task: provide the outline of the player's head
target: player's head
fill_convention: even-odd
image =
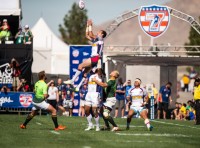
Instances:
[[[95,70],[95,74],[96,73],[100,76],[104,75],[105,74],[102,68],[98,68]]]
[[[100,30],[97,34],[98,37],[105,38],[107,34],[106,31],[102,30]]]
[[[135,87],[139,87],[141,84],[141,79],[140,78],[136,78],[134,82],[134,85]]]
[[[45,71],[42,71],[38,73],[38,76],[39,80],[45,80],[46,78],[46,76]]]
[[[112,77],[118,78],[119,76],[119,72],[116,70],[115,70],[111,72],[110,75]]]

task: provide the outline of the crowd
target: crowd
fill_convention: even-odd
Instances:
[[[0,43],[5,43],[7,41],[13,41],[17,44],[30,44],[32,43],[33,35],[28,25],[25,25],[24,28],[20,27],[19,26],[18,31],[14,36],[11,32],[11,29],[12,25],[9,25],[9,24],[7,19],[3,19],[1,24],[1,20],[0,22]]]

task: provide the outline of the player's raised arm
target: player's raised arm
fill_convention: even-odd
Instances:
[[[96,37],[93,33],[92,29],[93,31],[93,24],[92,20],[88,20],[87,22],[86,33],[86,38],[90,40],[97,38]]]

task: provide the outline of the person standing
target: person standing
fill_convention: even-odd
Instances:
[[[88,87],[87,83],[83,83],[85,84],[81,87],[80,91],[79,95],[80,93],[80,101],[79,116],[80,116],[84,117],[85,115],[85,108],[84,110],[85,102],[85,97],[88,91]]]
[[[116,91],[116,99],[115,110],[115,114],[114,118],[117,118],[118,116],[118,111],[120,108],[121,112],[121,116],[123,119],[124,115],[124,111],[125,97],[125,87],[123,85],[122,78],[120,78],[119,77],[117,86]]]
[[[147,110],[145,105],[148,103],[148,95],[145,89],[140,87],[141,83],[141,80],[138,78],[136,78],[134,82],[134,87],[129,90],[129,95],[128,99],[131,103],[130,109],[128,113],[127,121],[127,125],[126,129],[129,130],[131,121],[133,116],[134,115],[138,114],[144,119],[144,123],[146,124],[148,130],[152,132],[153,126],[150,125],[150,120],[148,119],[148,115]],[[131,100],[130,98],[132,98],[132,102]]]
[[[28,25],[24,25],[26,26],[23,28],[25,28],[24,37],[24,43],[27,44],[31,44],[33,39],[33,35],[31,31],[32,30],[30,30]]]
[[[25,33],[23,32],[21,26],[20,28],[19,26],[18,31],[16,35],[15,34],[16,44],[23,44],[24,43],[24,39]]]
[[[162,109],[163,111],[163,119],[166,119],[166,115],[168,110],[169,103],[173,102],[172,101],[171,94],[171,89],[172,83],[170,82],[169,81],[166,85],[161,87],[159,93],[159,100],[158,113],[158,117],[156,118],[160,119],[160,114]]]
[[[55,82],[52,80],[50,83],[50,85],[48,89],[48,93],[49,97],[47,98],[47,102],[52,105],[56,110],[57,106],[57,102],[59,101],[58,90],[56,86],[55,88]]]
[[[200,125],[200,78],[196,78],[195,80],[194,95],[195,108],[196,116],[196,125]]]
[[[129,91],[129,89],[133,86],[131,84],[131,80],[127,80],[124,84],[123,86],[125,87],[125,103],[126,105],[125,110],[125,114],[124,118],[127,118],[128,112],[130,108],[130,104],[128,100],[127,99]]]
[[[47,89],[47,85],[45,81],[46,80],[46,76],[45,71],[42,71],[38,73],[38,75],[39,81],[36,82],[34,86],[35,97],[33,99],[32,103],[33,105],[31,113],[28,115],[23,124],[20,125],[21,130],[22,129],[26,129],[27,124],[33,119],[33,117],[37,115],[39,109],[42,109],[47,110],[51,112],[52,120],[54,124],[55,127],[54,130],[63,130],[67,127],[60,125],[58,125],[56,110],[54,107],[45,101],[48,97]]]

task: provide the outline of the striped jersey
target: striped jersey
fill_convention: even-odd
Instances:
[[[103,48],[104,44],[103,39],[97,37],[97,38],[92,40],[92,44],[93,42],[92,46],[92,50],[91,57],[98,56],[102,56]]]
[[[94,74],[89,77],[88,88],[88,93],[91,92],[98,92],[99,93],[101,89],[99,85],[97,85],[94,81],[93,83],[92,79],[95,78],[99,81],[102,82],[102,79],[97,75],[99,74]]]

